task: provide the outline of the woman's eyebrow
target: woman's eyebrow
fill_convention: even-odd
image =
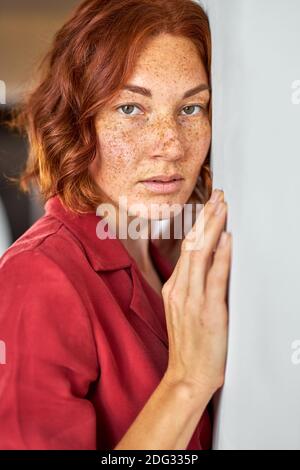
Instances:
[[[150,90],[146,88],[135,85],[132,85],[128,84],[123,87],[123,90],[128,90],[134,93],[137,93],[143,95],[147,97],[152,98],[152,94]],[[183,99],[193,96],[202,91],[208,90],[210,93],[211,89],[207,84],[201,84],[185,92],[182,98]]]

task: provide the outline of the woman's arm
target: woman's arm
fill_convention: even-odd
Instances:
[[[134,450],[182,450],[186,449],[198,423],[213,393],[205,388],[201,389],[195,386],[182,383],[174,383],[165,375],[162,380],[135,420],[114,450],[123,450],[127,449]]]
[[[49,258],[37,250],[25,250],[17,254],[5,256],[6,261],[0,261],[0,339],[6,343],[6,364],[0,366],[0,450],[51,450],[56,449],[95,450],[97,446],[96,432],[97,422],[96,412],[92,403],[86,397],[90,384],[98,379],[99,370],[94,340],[86,310],[74,288],[62,270]]]

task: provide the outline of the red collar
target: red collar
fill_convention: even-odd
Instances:
[[[55,196],[46,201],[45,210],[46,215],[50,215],[60,220],[76,237],[81,243],[91,264],[95,270],[114,270],[128,267],[132,265],[132,259],[120,240],[116,239],[108,238],[104,240],[99,239],[96,233],[97,225],[102,217],[93,212],[82,214],[74,213],[64,207],[59,197]]]
[[[122,243],[118,238],[109,238],[102,240],[98,238],[96,231],[97,225],[100,221],[102,217],[93,212],[82,214],[74,213],[63,206],[59,196],[54,196],[45,203],[45,211],[46,215],[50,215],[60,220],[76,237],[80,241],[91,264],[96,271],[105,271],[126,268],[136,264],[135,260],[132,258]],[[166,279],[172,274],[173,269],[169,261],[160,254],[159,250],[152,240],[149,240],[149,247],[151,255],[154,259],[155,263]]]
[[[133,290],[130,307],[150,328],[161,340],[168,348],[168,338],[165,323],[163,326],[157,315],[153,315],[152,307],[148,303],[146,296],[142,288],[139,269],[134,259],[130,256],[125,247],[119,239],[108,238],[104,240],[98,238],[96,232],[96,228],[101,218],[94,213],[76,214],[69,210],[65,209],[58,196],[54,196],[47,201],[45,205],[45,215],[54,217],[60,220],[80,242],[93,268],[97,271],[106,271],[126,268],[130,267],[130,270],[133,282]],[[149,246],[150,252],[155,264],[166,281],[172,273],[173,269],[170,262],[160,254],[159,249],[154,245],[153,241],[149,240]],[[161,321],[165,322],[164,317]]]

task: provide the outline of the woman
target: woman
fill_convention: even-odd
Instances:
[[[222,191],[215,191],[210,202],[211,182],[209,167],[209,151],[211,138],[210,93],[210,41],[208,20],[200,6],[190,0],[120,0],[88,0],[83,3],[58,33],[44,64],[45,70],[40,83],[23,105],[13,124],[27,131],[30,145],[29,160],[19,182],[25,191],[36,180],[45,201],[45,215],[11,246],[1,259],[1,293],[0,332],[6,346],[6,364],[2,367],[0,417],[3,431],[0,441],[1,449],[211,449],[211,424],[207,406],[216,390],[223,384],[227,338],[226,292],[231,250],[229,233],[219,242],[225,223],[227,209]],[[197,202],[208,203],[197,219],[205,230],[204,244],[200,243],[199,226],[196,222],[184,240],[151,241],[149,222],[159,219],[159,213],[149,213],[150,208]],[[124,226],[117,217],[118,236],[100,237],[104,217],[97,210],[103,203],[115,208],[118,214],[126,215]],[[138,214],[141,227],[139,238],[130,237],[130,224]],[[162,176],[180,179],[176,182],[162,182]],[[129,229],[122,239],[119,229]]]

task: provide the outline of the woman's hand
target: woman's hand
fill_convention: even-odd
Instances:
[[[200,212],[194,225],[181,244],[181,253],[172,275],[164,285],[162,291],[165,310],[169,341],[169,361],[164,380],[171,384],[180,383],[190,384],[208,391],[211,395],[224,384],[224,379],[227,349],[228,317],[226,299],[231,257],[231,234],[226,232],[228,239],[223,246],[218,243],[223,230],[227,215],[227,204],[224,200],[224,192],[216,191],[212,194],[217,196],[217,203],[209,201]],[[217,214],[214,212],[217,208],[221,211]]]

